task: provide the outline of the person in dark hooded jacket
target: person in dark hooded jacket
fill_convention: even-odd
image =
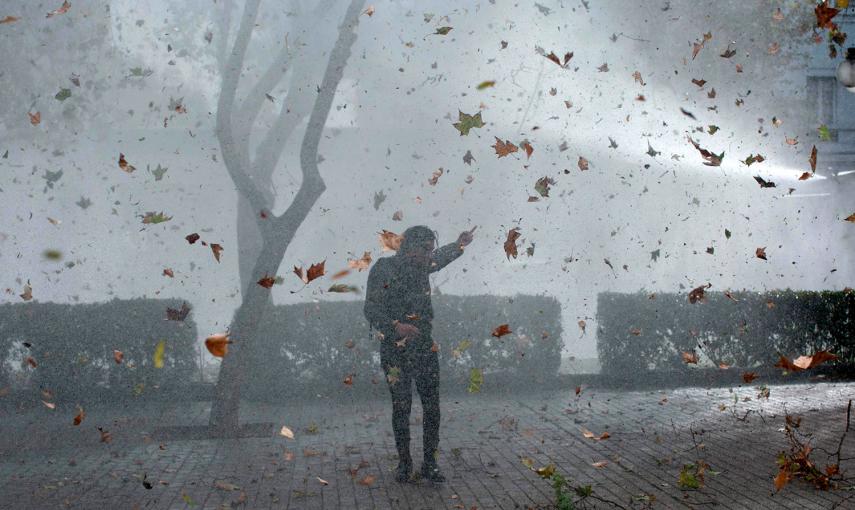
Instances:
[[[456,241],[437,248],[437,235],[426,226],[414,226],[404,231],[402,241],[395,256],[378,259],[369,272],[364,310],[365,316],[381,343],[381,364],[386,376],[393,402],[393,430],[399,457],[396,479],[401,482],[408,481],[412,474],[412,460],[409,447],[410,439],[409,420],[412,401],[412,383],[414,379],[423,406],[424,448],[424,460],[421,471],[422,477],[439,483],[445,479],[438,469],[436,458],[438,452],[440,415],[439,400],[439,370],[438,353],[431,336],[433,313],[429,275],[440,270],[464,253],[462,249],[472,241],[475,228],[461,233]]]

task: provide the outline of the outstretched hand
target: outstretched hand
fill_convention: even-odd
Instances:
[[[477,227],[477,225],[470,231],[465,231],[460,234],[457,241],[458,245],[462,248],[466,246],[472,242],[474,235],[473,237],[474,232]]]

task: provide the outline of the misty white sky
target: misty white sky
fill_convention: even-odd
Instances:
[[[290,268],[325,260],[329,275],[369,250],[375,259],[381,255],[376,233],[425,223],[439,232],[443,244],[477,224],[476,237],[462,258],[432,278],[445,294],[547,294],[561,300],[566,356],[596,357],[596,296],[601,291],[683,292],[710,281],[713,289],[842,288],[853,283],[853,226],[839,220],[854,212],[833,182],[823,178],[822,148],[805,94],[804,58],[811,46],[809,33],[798,39],[777,30],[770,2],[717,2],[705,12],[691,1],[651,2],[631,9],[624,1],[496,2],[373,2],[375,14],[361,17],[357,38],[321,144],[321,174],[328,187],[289,248],[279,272],[286,282],[273,288],[274,303],[363,298],[324,292],[330,281],[302,289]],[[19,1],[0,6],[0,16],[21,15],[22,20],[0,26],[0,46],[21,48],[10,68],[30,71],[0,74],[0,89],[24,90],[0,119],[0,181],[0,252],[5,302],[17,302],[27,279],[35,300],[67,303],[147,296],[183,298],[191,303],[200,338],[225,329],[240,299],[236,239],[236,192],[222,161],[214,127],[219,88],[220,0],[75,2],[67,14],[46,19],[43,13],[56,7]],[[238,95],[246,94],[284,43],[318,71],[301,86],[317,86],[346,5],[340,1],[308,30],[304,16],[318,2],[300,2],[289,11],[275,2],[263,2]],[[276,213],[284,211],[299,186],[299,148],[303,131],[299,127],[284,147],[275,177]],[[265,99],[255,135],[266,133],[288,92],[288,74]],[[486,125],[462,137],[453,126],[459,112],[481,113]],[[534,146],[530,160],[521,152],[499,159],[492,148],[496,138]],[[225,247],[219,264],[207,249],[183,240],[192,231]],[[714,153],[726,153],[722,167],[706,167],[686,135]],[[508,260],[501,245],[511,227],[520,227],[519,258]],[[814,142],[821,148],[816,178],[800,182]],[[82,43],[93,23],[108,30],[97,51]],[[574,54],[565,70],[539,54],[538,49]],[[554,178],[549,196],[530,203],[538,178]],[[747,31],[739,24],[744,8],[767,13]],[[163,211],[173,219],[157,226],[140,223],[146,211]],[[77,88],[67,78],[83,68],[93,73],[80,79],[104,84]],[[708,31],[714,36],[692,60],[692,43]],[[366,271],[339,280],[364,290]],[[138,170],[128,175],[117,167],[119,152]],[[45,191],[45,171],[60,171],[63,176]],[[168,112],[169,100],[181,98],[187,114]],[[61,263],[42,258],[45,249],[62,250]],[[739,161],[758,152],[767,159],[750,167]],[[777,182],[778,188],[760,189],[754,175]],[[41,111],[41,124],[31,126],[26,112]],[[440,166],[445,171],[435,187],[427,181]],[[169,168],[159,182],[145,169]],[[53,97],[63,87],[73,95],[61,103]],[[376,211],[372,204],[375,192],[388,196]],[[152,72],[144,77],[127,76],[136,66]],[[768,262],[755,258],[756,247],[766,247]],[[588,333],[580,338],[578,319],[588,321]],[[719,56],[729,45],[738,51],[730,59]],[[442,26],[454,27],[447,35],[429,35]],[[580,155],[590,162],[587,172],[577,166]],[[76,204],[83,196],[93,202],[85,209]],[[174,269],[174,280],[161,275],[166,267]],[[470,166],[462,161],[468,150],[475,159]],[[476,90],[487,79],[496,86]],[[404,221],[391,220],[400,209]],[[701,89],[691,79],[707,81]]]

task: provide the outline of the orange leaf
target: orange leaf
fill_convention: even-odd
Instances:
[[[507,334],[511,333],[511,331],[508,324],[502,324],[494,329],[491,335],[496,337],[499,338],[504,335]]]
[[[756,248],[755,253],[756,257],[763,260],[767,260],[767,259],[765,251],[765,247],[760,247]]]
[[[376,476],[372,475],[366,475],[358,482],[359,484],[370,487],[375,481],[376,480]]]
[[[791,371],[799,371],[803,369],[795,365],[785,356],[781,355],[779,362],[774,365],[776,367]]]
[[[490,147],[494,147],[497,154],[499,158],[506,156],[511,153],[517,152],[519,148],[508,140],[502,142],[498,137],[494,137],[497,143]]]
[[[585,171],[589,169],[589,163],[587,159],[581,156],[580,156],[578,160],[578,167],[579,167],[581,171]]]
[[[40,123],[41,115],[40,117],[40,112],[36,112],[35,114],[30,114],[28,111],[28,115],[30,119],[31,124],[33,125],[37,125]]]
[[[379,239],[382,247],[382,251],[397,251],[400,247],[400,245],[403,239],[403,236],[386,230],[384,229],[379,235]]]
[[[73,421],[74,426],[79,426],[80,424],[83,420],[85,416],[85,412],[84,412],[83,408],[78,406],[79,411],[77,415],[75,417]]]
[[[790,481],[791,477],[789,472],[786,467],[782,467],[777,475],[774,480],[774,485],[775,483],[776,490],[780,490],[782,488]]]
[[[836,29],[837,25],[831,21],[838,13],[838,9],[829,7],[827,0],[815,7],[816,23],[816,27],[821,28]]]
[[[352,260],[348,260],[348,266],[353,269],[360,271],[367,269],[370,264],[372,260],[370,251],[365,251],[361,259]]]
[[[742,375],[743,381],[748,384],[749,384],[759,376],[754,372],[744,372]]]
[[[228,334],[214,334],[205,339],[205,345],[208,350],[213,356],[222,358],[228,353],[228,344],[234,343],[228,339]]]
[[[527,141],[521,143],[521,146],[525,151],[527,155],[527,160],[531,156],[534,150],[531,144]]]
[[[339,279],[343,277],[348,275],[351,271],[349,269],[345,269],[336,273],[331,276],[332,279]]]
[[[114,350],[113,353],[113,357],[115,361],[117,364],[121,364],[123,360],[123,352],[118,350]]]
[[[683,361],[687,364],[697,364],[698,360],[698,356],[695,352],[690,353],[685,351],[681,353]]]
[[[165,268],[162,274],[169,277],[174,278],[174,274],[172,269],[170,268]]]
[[[353,374],[350,374],[346,376],[343,382],[345,385],[352,386],[353,382]]]
[[[810,369],[826,361],[833,361],[839,358],[835,355],[824,350],[816,352],[813,356],[801,356],[794,361],[792,365],[805,369]]]

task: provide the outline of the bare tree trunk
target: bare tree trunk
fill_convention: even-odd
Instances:
[[[260,322],[271,304],[270,290],[254,283],[266,275],[275,274],[291,241],[317,200],[326,188],[317,167],[318,147],[334,96],[356,38],[355,31],[364,0],[353,0],[348,8],[335,45],[331,53],[318,95],[315,101],[301,147],[300,158],[303,180],[293,202],[281,216],[275,217],[269,212],[273,202],[268,202],[248,173],[247,160],[236,147],[235,136],[232,126],[232,111],[235,93],[244,57],[257,14],[259,0],[248,0],[233,49],[224,72],[223,87],[218,107],[217,132],[221,145],[225,164],[238,189],[251,205],[261,237],[262,247],[243,293],[243,301],[235,313],[230,333],[234,342],[221,366],[209,423],[212,435],[220,437],[236,437],[239,432],[239,404],[241,387],[245,379],[247,357]],[[268,218],[261,218],[262,211]]]

